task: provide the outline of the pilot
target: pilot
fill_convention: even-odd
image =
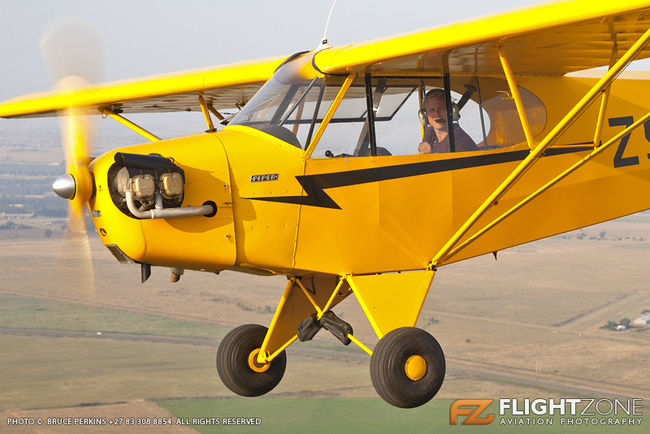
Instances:
[[[424,107],[428,123],[425,127],[423,140],[418,146],[418,150],[420,154],[429,153],[439,153],[450,152],[448,132],[447,111],[445,93],[443,89],[437,88],[431,90],[425,95],[424,102]],[[456,152],[469,151],[476,151],[478,149],[475,143],[467,133],[454,121],[453,125],[454,143]]]

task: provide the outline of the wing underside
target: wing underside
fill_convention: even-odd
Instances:
[[[93,85],[74,89],[60,90],[27,95],[3,102],[0,106],[0,117],[26,117],[55,116],[61,111],[71,107],[86,108],[91,114],[104,110],[110,110],[116,113],[143,113],[185,111],[201,111],[198,95],[203,95],[208,107],[216,110],[229,109],[243,106],[272,75],[283,59],[273,58],[174,74],[172,75]]]

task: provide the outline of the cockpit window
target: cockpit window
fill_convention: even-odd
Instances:
[[[230,125],[246,125],[265,132],[293,145],[305,149],[337,92],[339,86],[326,86],[325,81],[313,68],[311,63],[312,55],[304,55],[281,66],[271,79],[265,84],[255,96],[230,123]]]
[[[358,75],[349,87],[311,154],[311,158],[324,158],[374,155],[379,156],[477,151],[497,149],[524,142],[525,138],[519,117],[505,80],[491,77],[478,77],[474,75],[404,77]],[[334,76],[323,76],[315,70],[312,64],[313,54],[305,54],[283,64],[229,125],[243,125],[258,129],[301,149],[307,149],[341,87],[346,77]],[[520,87],[520,91],[532,132],[536,135],[542,133],[546,123],[546,109],[539,99],[529,91]]]
[[[379,156],[479,151],[495,150],[524,142],[525,138],[514,102],[510,96],[507,82],[503,79],[478,77],[473,75],[450,77],[438,76],[406,77],[392,76],[358,76],[347,92],[311,155],[315,158],[350,157],[374,155]],[[546,126],[546,109],[539,99],[526,89],[519,87],[533,135],[540,134]],[[368,121],[368,107],[372,108],[372,123]],[[451,112],[447,110],[447,101],[450,101]]]
[[[491,128],[487,129],[486,143],[489,148],[508,146],[526,140],[514,100],[511,95],[509,88],[505,80],[494,78],[479,78],[482,94],[482,106],[489,115],[492,123]],[[538,97],[528,90],[520,86],[519,91],[533,136],[539,135],[546,128],[547,116],[546,108]]]

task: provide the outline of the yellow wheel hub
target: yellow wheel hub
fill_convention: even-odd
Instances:
[[[258,373],[262,373],[268,370],[270,366],[270,363],[261,364],[257,362],[257,357],[260,351],[260,347],[251,352],[248,358],[248,362],[249,366],[253,371]]]
[[[426,362],[423,357],[417,355],[413,355],[408,358],[405,364],[405,372],[408,378],[413,381],[417,381],[423,378],[426,374],[427,370],[427,366]]]

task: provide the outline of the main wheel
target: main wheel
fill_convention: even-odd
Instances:
[[[217,351],[216,364],[218,374],[225,386],[235,393],[244,396],[250,397],[263,395],[273,389],[281,380],[285,371],[286,363],[286,355],[284,351],[267,364],[258,364],[256,358],[268,329],[260,325],[251,324],[238,327],[229,332],[222,341]]]
[[[370,374],[373,385],[378,394],[386,401],[395,406],[403,408],[413,408],[424,404],[434,397],[443,383],[445,372],[445,361],[443,352],[439,344],[433,336],[421,329],[409,327],[404,327],[393,330],[380,339],[373,352],[370,362]]]

